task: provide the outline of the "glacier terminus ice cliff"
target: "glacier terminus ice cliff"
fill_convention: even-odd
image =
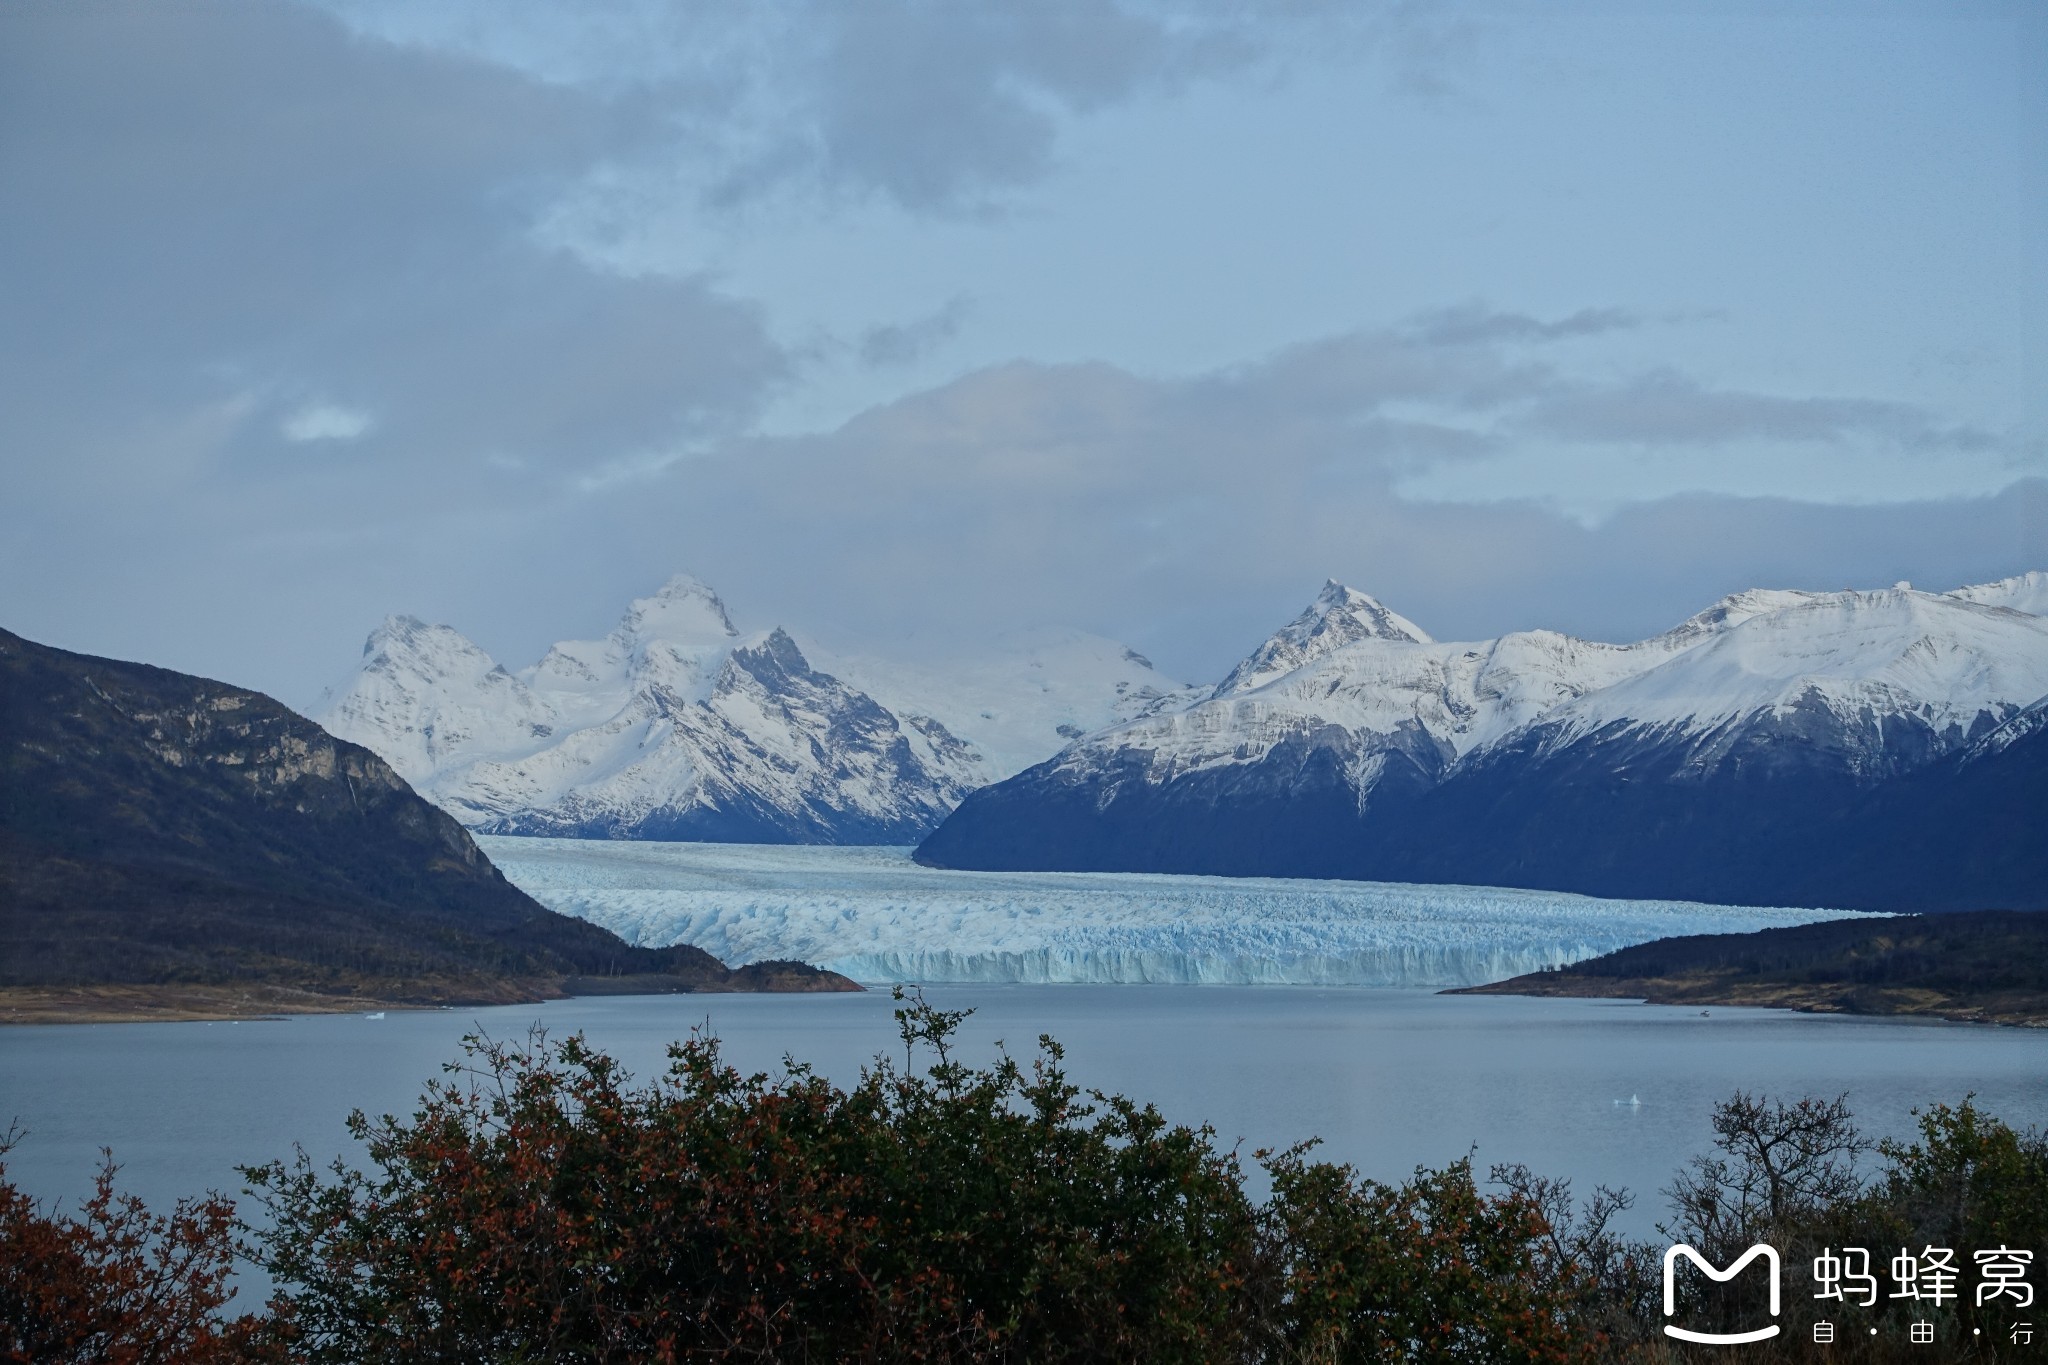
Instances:
[[[1065,982],[1443,987],[1479,984],[1560,965],[1673,934],[1742,932],[1834,917],[1834,912],[1603,900],[1558,893],[1488,888],[1146,874],[957,872],[919,867],[904,848],[664,843],[482,836],[478,841],[510,880],[553,910],[586,918],[643,947],[691,943],[733,964],[794,957],[865,982]]]

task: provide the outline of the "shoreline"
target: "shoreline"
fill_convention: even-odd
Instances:
[[[619,977],[515,978],[497,982],[468,982],[436,989],[434,983],[386,983],[394,989],[352,995],[267,983],[56,986],[0,987],[0,1027],[120,1023],[223,1022],[284,1019],[295,1015],[353,1014],[469,1008],[540,1003],[553,1000],[624,995],[768,993],[781,994],[861,992],[867,988],[833,973],[798,974],[772,962],[738,968],[724,981],[690,982],[675,977],[636,975]]]
[[[1654,1004],[1781,1008],[1802,1012],[1922,1018],[2034,1028],[2048,1026],[2048,912],[1983,910],[1890,917],[1876,920],[1843,919],[1741,934],[1682,935],[1626,948],[1564,967],[1460,990],[1474,994],[1640,999]]]
[[[381,995],[343,995],[268,984],[150,985],[114,984],[97,986],[0,988],[0,1026],[273,1020],[296,1015],[341,1014],[530,1003],[553,997],[531,988],[475,992],[435,999]]]
[[[1957,999],[1938,991],[1897,987],[1843,987],[1834,983],[1743,983],[1705,974],[1666,977],[1594,978],[1575,976],[1566,971],[1532,974],[1478,986],[1451,988],[1438,993],[1448,995],[1500,995],[1532,998],[1622,999],[1657,1005],[1774,1009],[1791,1012],[1879,1018],[1920,1019],[1999,1027],[2048,1029],[2048,1009],[2037,999],[1975,1002]]]

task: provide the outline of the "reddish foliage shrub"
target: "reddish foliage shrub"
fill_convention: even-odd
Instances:
[[[1271,1160],[1277,1197],[1262,1210],[1247,1199],[1238,1162],[1207,1130],[1170,1125],[1152,1107],[1070,1086],[1049,1038],[1028,1071],[1006,1056],[981,1071],[954,1062],[947,1041],[962,1016],[916,1004],[899,1012],[907,1063],[879,1062],[845,1091],[792,1062],[781,1079],[735,1072],[703,1037],[675,1046],[667,1074],[641,1086],[579,1040],[514,1048],[472,1039],[473,1066],[430,1088],[411,1121],[353,1119],[374,1170],[315,1171],[305,1158],[246,1171],[271,1215],[263,1259],[288,1299],[300,1350],[311,1360],[538,1358],[595,1361],[711,1359],[928,1361],[1575,1360],[1588,1357],[1568,1329],[1569,1298],[1541,1262],[1542,1221],[1527,1198],[1480,1196],[1464,1163],[1393,1190],[1291,1152]],[[919,1074],[909,1055],[923,1044],[938,1060]]]
[[[1041,1361],[1521,1363],[1706,1359],[1662,1337],[1660,1249],[1612,1231],[1628,1194],[1603,1189],[1577,1207],[1566,1182],[1496,1166],[1503,1196],[1481,1193],[1467,1159],[1389,1186],[1294,1149],[1258,1155],[1273,1188],[1263,1204],[1250,1200],[1238,1159],[1206,1129],[1171,1125],[1150,1106],[1069,1085],[1051,1039],[1028,1069],[1006,1056],[980,1070],[955,1062],[949,1042],[962,1017],[918,1001],[897,1012],[906,1050],[902,1066],[880,1060],[844,1091],[791,1061],[780,1078],[737,1073],[703,1037],[675,1046],[666,1074],[640,1085],[579,1038],[509,1047],[479,1039],[408,1120],[351,1118],[370,1161],[316,1172],[305,1157],[244,1170],[269,1218],[248,1228],[217,1195],[159,1217],[114,1191],[110,1159],[77,1219],[45,1212],[0,1178],[0,1361]],[[2016,1132],[1965,1103],[1922,1115],[1922,1144],[1878,1144],[1889,1169],[1867,1185],[1852,1167],[1866,1147],[1842,1101],[1773,1102],[1739,1094],[1715,1110],[1715,1147],[1674,1184],[1674,1234],[1724,1253],[1761,1238],[1781,1247],[1792,1283],[1785,1338],[1751,1353],[1761,1360],[1804,1359],[1811,1307],[1800,1269],[1822,1245],[2000,1244],[2039,1249],[2048,1228],[2048,1137]],[[253,1255],[279,1286],[268,1317],[222,1318],[236,1254]],[[1938,1322],[1944,1359],[2002,1359],[1997,1338],[1959,1303]],[[1843,1361],[1918,1360],[1917,1348],[1898,1331],[1844,1343]],[[1689,1323],[1754,1309],[1683,1285]]]
[[[149,1362],[224,1362],[271,1358],[269,1324],[254,1315],[223,1321],[219,1313],[233,1293],[226,1282],[236,1260],[234,1205],[217,1195],[180,1203],[169,1216],[151,1215],[139,1199],[114,1191],[116,1168],[108,1155],[96,1177],[94,1191],[76,1218],[46,1210],[10,1184],[0,1162],[0,1362],[93,1362],[97,1365],[142,1365]],[[16,1144],[12,1130],[0,1142],[0,1158]]]

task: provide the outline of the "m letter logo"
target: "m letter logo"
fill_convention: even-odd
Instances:
[[[1682,1254],[1712,1281],[1723,1282],[1731,1280],[1753,1261],[1763,1257],[1769,1268],[1769,1312],[1772,1317],[1778,1316],[1781,1306],[1780,1263],[1777,1251],[1767,1244],[1754,1244],[1725,1270],[1718,1270],[1689,1245],[1675,1244],[1666,1252],[1663,1262],[1663,1308],[1667,1318],[1676,1313],[1676,1264]],[[1770,1339],[1781,1331],[1776,1323],[1751,1331],[1736,1333],[1709,1333],[1693,1331],[1667,1324],[1663,1328],[1666,1335],[1684,1341],[1703,1344],[1744,1344]]]

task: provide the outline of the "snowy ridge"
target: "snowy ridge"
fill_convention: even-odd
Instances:
[[[394,616],[371,634],[359,670],[337,690],[319,719],[330,731],[387,757],[415,787],[475,831],[596,837],[788,839],[807,842],[903,841],[927,833],[970,790],[1057,752],[1076,735],[1183,701],[1188,691],[1155,673],[1148,661],[1114,642],[1075,633],[1028,640],[1004,656],[963,666],[915,669],[855,659],[826,668],[815,667],[802,646],[782,629],[741,636],[719,596],[695,579],[679,574],[650,596],[636,600],[605,638],[557,642],[533,667],[512,674],[454,629]]]
[[[1431,884],[1539,887],[1613,898],[1914,911],[2041,906],[2048,882],[2048,847],[2035,827],[2048,782],[2048,750],[2040,744],[2048,685],[2048,619],[2022,610],[2039,577],[1953,592],[1741,592],[1651,639],[1615,646],[1537,630],[1469,644],[1364,635],[1257,685],[1091,735],[1046,764],[970,794],[915,855],[933,867],[1354,878]]]
[[[1998,606],[2039,616],[2048,615],[2048,572],[2032,571],[1991,583],[1956,589],[1948,595],[1956,598],[1989,606]]]
[[[1963,751],[1963,761],[1968,763],[1992,756],[2023,740],[2048,731],[2048,697],[2014,716],[1995,729],[1975,740]]]
[[[1476,984],[1567,963],[1670,934],[1736,932],[1840,917],[1835,911],[1746,909],[1657,901],[1606,901],[1560,893],[1461,887],[1133,874],[955,872],[919,867],[899,848],[814,848],[482,838],[486,852],[514,883],[551,908],[591,920],[640,945],[691,942],[734,964],[782,956],[812,962],[864,981],[974,981],[1294,984],[1435,987]]]
[[[550,736],[556,715],[486,653],[448,626],[431,626],[407,615],[388,617],[367,639],[361,669],[320,721],[330,732],[372,748],[416,788],[429,781],[438,770],[480,757],[535,748]],[[376,744],[358,736],[375,736]]]
[[[1446,776],[1465,759],[1536,736],[1547,753],[1591,736],[1633,732],[1660,743],[1677,738],[1696,745],[1695,760],[1707,763],[1745,725],[1785,725],[1796,715],[1806,737],[1825,731],[1872,775],[1894,772],[1955,749],[2048,694],[2048,620],[2006,605],[2029,600],[2048,575],[2032,574],[1981,588],[1936,595],[1902,587],[1873,592],[1752,591],[1730,596],[1661,635],[1629,645],[1604,644],[1546,631],[1527,631],[1477,643],[1438,643],[1373,600],[1332,583],[1305,613],[1241,663],[1213,696],[1176,712],[1145,717],[1091,736],[1059,758],[1059,770],[1077,781],[1099,770],[1128,771],[1136,754],[1149,782],[1163,784],[1194,773],[1259,763],[1281,746],[1313,746],[1340,752],[1364,799],[1396,752],[1430,778]],[[1344,632],[1319,629],[1347,603],[1367,603],[1383,616]],[[1304,662],[1276,673],[1296,653]]]
[[[1754,617],[1659,665],[1565,706],[1557,718],[1568,731],[1584,733],[1615,723],[1681,725],[1698,732],[1752,713],[1783,709],[1803,699],[1817,699],[1841,716],[1867,711],[1916,718],[1937,731],[1962,733],[1979,716],[2003,717],[2048,693],[2048,620],[1945,595],[1891,590],[1820,595]]]

